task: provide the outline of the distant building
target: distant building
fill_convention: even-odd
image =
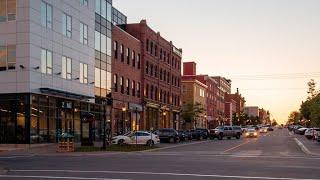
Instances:
[[[245,114],[246,114],[250,117],[259,117],[259,107],[257,106],[246,106],[244,109]]]

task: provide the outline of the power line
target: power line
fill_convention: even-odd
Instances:
[[[320,77],[320,72],[312,72],[308,73],[300,73],[276,74],[255,75],[242,75],[230,76],[231,79],[242,80],[274,80],[278,79],[282,80],[293,79],[300,79],[315,78]]]

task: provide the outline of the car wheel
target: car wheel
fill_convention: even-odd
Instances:
[[[227,137],[228,140],[232,139],[230,138],[232,137]]]
[[[222,140],[223,138],[223,134],[219,134],[218,139],[218,140]]]
[[[236,136],[236,139],[240,139],[241,136],[239,132]]]
[[[200,135],[199,140],[203,140],[203,136],[201,136]]]
[[[173,137],[169,138],[169,143],[174,143],[175,141]]]
[[[148,146],[152,147],[154,145],[154,141],[152,140],[148,140],[146,144]]]
[[[118,141],[118,145],[124,145],[124,141],[125,140],[121,139]]]

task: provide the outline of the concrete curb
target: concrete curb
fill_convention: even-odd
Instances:
[[[312,155],[314,156],[317,155],[313,153],[306,147],[305,146],[303,143],[296,138],[294,138],[295,141],[300,148],[304,153],[308,155]]]

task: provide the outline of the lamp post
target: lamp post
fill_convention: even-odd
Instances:
[[[106,102],[104,101],[102,101],[103,109],[103,144],[102,149],[105,150],[106,150]]]
[[[207,115],[204,115],[205,119],[205,124],[206,122],[205,128],[208,128],[208,124]]]
[[[162,119],[163,128],[165,128],[165,120],[166,112],[163,110],[162,116],[163,114]]]
[[[124,132],[125,130],[125,124],[126,126],[125,119],[124,115],[125,117],[126,107],[123,107],[122,110],[122,132],[123,130],[122,134],[126,133]]]

